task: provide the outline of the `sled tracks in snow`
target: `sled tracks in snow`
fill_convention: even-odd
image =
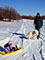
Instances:
[[[43,41],[45,44],[45,38],[44,40],[45,36],[45,35],[41,33],[41,36],[43,37],[40,37]]]
[[[45,43],[45,38],[44,40],[45,36],[45,35],[41,33],[41,37],[40,38],[43,43],[44,45]],[[40,55],[41,53],[42,60],[45,60],[42,54],[42,50],[43,44],[42,47],[40,49]]]
[[[42,36],[45,37],[45,35],[41,33]]]

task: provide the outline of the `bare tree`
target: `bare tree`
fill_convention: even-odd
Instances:
[[[2,18],[3,17],[5,19],[9,19],[10,22],[12,18],[14,20],[15,20],[20,18],[20,14],[13,8],[7,7],[2,7],[4,8],[0,8],[0,17]]]
[[[4,9],[0,8],[0,20],[4,19],[3,18],[3,10]]]

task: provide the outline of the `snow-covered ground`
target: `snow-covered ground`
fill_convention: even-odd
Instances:
[[[0,46],[2,46],[2,47],[10,40],[12,40],[15,46],[17,43],[18,46],[21,45],[23,46],[23,48],[20,52],[13,54],[9,56],[5,56],[0,54],[0,60],[45,60],[45,28],[44,30],[45,26],[45,21],[42,22],[44,22],[43,27],[41,30],[41,35],[40,40],[30,40],[23,38],[23,45],[22,43],[22,39],[19,37],[23,36],[20,34],[25,34],[25,36],[28,32],[33,31],[35,30],[33,25],[33,21],[31,20],[24,19],[14,22],[1,22],[0,20]],[[16,34],[13,34],[14,33]]]

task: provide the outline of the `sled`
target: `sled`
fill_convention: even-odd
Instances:
[[[22,50],[23,47],[18,47],[18,50],[8,53],[5,53],[5,51],[2,51],[1,54],[7,56],[18,52]]]

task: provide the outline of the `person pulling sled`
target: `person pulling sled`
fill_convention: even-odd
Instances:
[[[39,13],[40,12],[38,12],[34,21],[34,25],[36,30],[38,30],[39,34],[38,33],[37,39],[41,38],[40,37],[40,30],[43,26],[43,20]]]

